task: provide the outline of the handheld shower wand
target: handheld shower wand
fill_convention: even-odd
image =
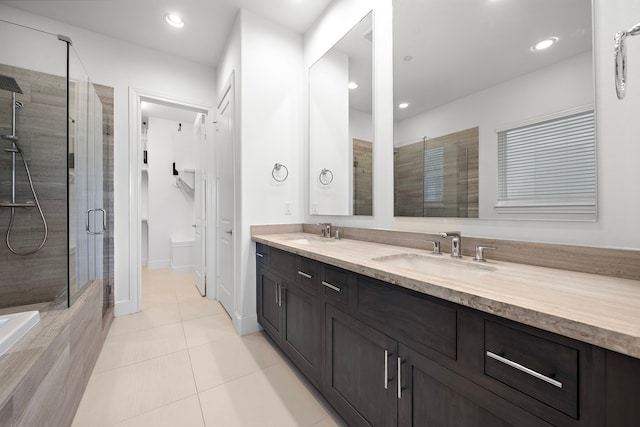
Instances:
[[[48,236],[48,228],[46,220],[36,194],[28,165],[23,153],[19,146],[19,139],[16,133],[16,108],[23,108],[23,103],[16,100],[16,93],[23,93],[15,79],[7,76],[0,75],[0,89],[7,90],[12,92],[12,123],[11,134],[0,135],[0,138],[11,142],[11,147],[4,150],[12,154],[12,194],[10,202],[0,202],[0,207],[7,207],[11,209],[10,219],[6,234],[6,244],[8,248],[13,254],[22,256],[32,254],[38,252],[44,245]],[[33,208],[34,206],[38,209],[43,225],[44,233],[42,241],[35,249],[24,251],[19,251],[13,248],[11,241],[11,234],[14,222],[16,208]],[[28,201],[25,203],[16,203],[16,154],[20,154],[25,168],[34,201]]]

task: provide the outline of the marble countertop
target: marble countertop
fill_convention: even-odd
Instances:
[[[264,234],[251,236],[254,241],[436,297],[628,355],[640,359],[640,281],[491,260],[489,251],[487,263],[475,263],[469,256],[456,261],[447,254],[437,257],[429,251],[349,239],[324,239],[308,233],[287,233],[283,234]]]

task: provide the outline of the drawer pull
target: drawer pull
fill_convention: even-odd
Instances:
[[[300,271],[298,271],[298,273],[299,275],[304,277],[311,280],[312,276],[304,272]]]
[[[264,255],[260,253],[256,253],[256,256],[262,258],[264,257]]]
[[[324,286],[329,288],[337,292],[340,292],[341,290],[340,288],[329,283],[325,281],[322,281],[322,283]]]
[[[393,353],[391,353],[387,350],[385,348],[384,355],[384,389],[387,390],[388,388],[389,381],[390,379],[388,373],[388,359],[393,356]]]
[[[555,386],[559,388],[563,388],[563,383],[556,380],[533,370],[513,361],[496,354],[490,351],[486,351],[487,356],[507,365],[528,374],[532,376]]]
[[[402,366],[405,362],[403,361],[401,357],[397,357],[397,397],[398,399],[402,399],[402,392],[404,389],[402,386]]]

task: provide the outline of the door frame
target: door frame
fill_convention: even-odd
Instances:
[[[141,226],[141,202],[140,195],[141,173],[141,123],[142,119],[141,102],[145,101],[205,113],[209,118],[214,117],[214,109],[210,106],[187,100],[177,98],[129,86],[129,121],[128,125],[129,137],[129,250],[129,261],[128,270],[129,282],[128,295],[117,295],[114,312],[116,316],[139,312],[142,304],[142,298],[141,291],[142,287]],[[215,211],[210,210],[210,198],[207,198],[206,212],[213,214],[208,218],[215,217]],[[207,133],[212,134],[212,121],[208,120],[206,125]],[[211,243],[206,235],[205,245],[209,248]],[[206,178],[210,178],[211,174],[208,168]]]

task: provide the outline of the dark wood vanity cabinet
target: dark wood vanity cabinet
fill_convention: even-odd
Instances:
[[[640,426],[640,360],[432,297],[420,293],[258,244],[257,251],[262,254],[257,263],[258,320],[266,331],[319,390],[350,426],[524,426],[613,427]]]
[[[278,344],[296,365],[315,386],[320,387],[321,367],[321,355],[320,350],[321,328],[320,303],[318,297],[318,263],[314,261],[270,248],[259,244],[256,254],[258,260],[256,273],[257,285],[257,312],[258,320],[265,330]]]

